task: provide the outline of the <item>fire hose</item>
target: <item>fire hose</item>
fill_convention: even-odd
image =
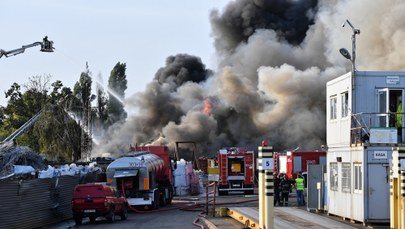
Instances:
[[[174,210],[181,210],[183,208],[193,208],[198,206],[200,206],[195,203],[192,205],[191,205],[184,207],[185,206],[174,207],[161,209],[157,209],[145,211],[139,210],[135,208],[130,205],[128,205],[129,209],[136,213],[146,214],[151,213],[167,211]],[[125,192],[124,184],[122,183],[121,185],[123,194],[125,198],[127,198]]]
[[[193,221],[193,225],[202,228],[200,229],[204,229],[204,226],[198,223],[200,217],[204,217],[205,219],[206,215],[204,215],[209,213],[205,211],[205,210],[201,210],[202,207],[204,209],[205,205],[206,204],[200,203],[195,202],[197,201],[192,201],[188,202],[193,204],[190,205],[173,207],[161,209],[157,209],[145,211],[139,210],[135,208],[128,204],[128,208],[132,211],[136,213],[145,214],[161,212],[169,211],[173,210],[192,211],[201,211],[197,218]],[[258,201],[258,199],[255,199],[251,200],[242,201],[234,202],[230,202],[216,203],[216,205],[230,205],[239,204]],[[125,192],[124,184],[123,183],[121,184],[122,188],[123,195],[126,199],[127,198]]]

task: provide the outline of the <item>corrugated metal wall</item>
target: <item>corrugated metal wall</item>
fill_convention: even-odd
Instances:
[[[0,182],[0,229],[30,229],[59,222],[66,219],[72,218],[71,205],[71,200],[74,187],[80,180],[79,176],[64,176],[52,178],[27,180],[13,181],[4,181]]]

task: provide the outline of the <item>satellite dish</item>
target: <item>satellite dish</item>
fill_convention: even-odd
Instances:
[[[351,60],[351,56],[347,49],[343,48],[339,49],[339,52],[347,59]]]

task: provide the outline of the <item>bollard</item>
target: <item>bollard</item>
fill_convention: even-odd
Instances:
[[[264,229],[274,229],[274,188],[273,165],[273,148],[270,146],[259,146],[258,151],[258,163],[259,185],[259,228]]]
[[[267,228],[272,229],[274,228],[274,182],[273,171],[266,170],[265,175],[265,179],[266,183],[265,184],[266,188],[265,193],[265,202],[266,204],[265,208],[266,216],[265,221],[264,221],[267,226]]]
[[[401,229],[405,229],[405,213],[404,209],[405,203],[405,148],[401,147],[396,147],[398,148],[393,148],[392,159],[392,164],[390,174],[390,228]]]

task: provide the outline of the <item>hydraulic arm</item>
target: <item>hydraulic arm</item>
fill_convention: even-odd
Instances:
[[[45,36],[42,42],[35,42],[31,44],[22,46],[21,48],[16,49],[8,51],[6,51],[2,49],[0,49],[0,58],[4,56],[7,57],[14,56],[19,54],[24,53],[25,49],[40,45],[41,47],[40,51],[45,52],[53,52],[54,48],[53,45],[53,41],[48,40],[48,38],[49,37]]]

